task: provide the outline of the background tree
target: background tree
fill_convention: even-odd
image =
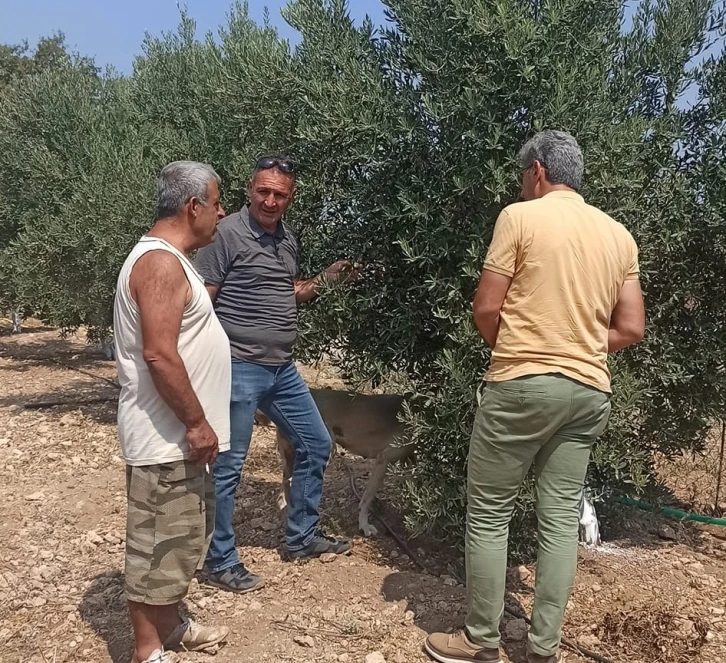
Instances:
[[[68,52],[63,33],[59,32],[51,36],[41,38],[32,51],[27,42],[17,45],[0,45],[0,108],[13,113],[22,96],[22,88],[37,77],[50,72],[60,76],[67,69],[75,69],[91,77],[98,76],[93,60]],[[16,237],[22,225],[22,215],[34,208],[33,190],[25,183],[19,183],[26,171],[22,163],[15,169],[15,154],[7,154],[8,160],[11,165],[0,183],[0,269],[0,306],[22,307],[16,280],[10,277],[13,267],[9,264],[13,253],[8,247]],[[26,144],[17,131],[17,127],[9,121],[6,125],[8,135],[0,135],[0,141],[9,150],[15,152]],[[33,134],[32,120],[24,129],[30,132],[29,139],[35,142],[40,138]],[[44,109],[31,109],[27,119],[31,120],[34,114],[39,120]],[[39,191],[39,199],[43,199],[43,191]],[[26,312],[33,311],[25,305]],[[51,134],[53,129],[45,132]]]
[[[26,41],[18,45],[0,45],[0,93],[9,86],[25,77],[51,69],[56,69],[68,63],[71,57],[65,43],[65,37],[62,32],[58,32],[51,36],[41,38],[33,51]],[[90,61],[86,60],[87,65],[91,65]]]

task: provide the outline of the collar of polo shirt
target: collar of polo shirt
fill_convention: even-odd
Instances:
[[[285,237],[285,231],[282,220],[278,221],[276,229],[274,233],[269,233],[263,229],[250,212],[248,207],[249,228],[257,240],[266,234],[273,236],[277,239],[281,239]]]
[[[578,200],[584,200],[581,194],[573,190],[555,190],[549,192],[542,197],[544,198],[551,197],[562,198],[566,198]]]

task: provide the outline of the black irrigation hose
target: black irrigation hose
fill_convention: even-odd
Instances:
[[[433,575],[425,565],[421,562],[408,545],[393,529],[382,516],[374,513],[373,515],[396,542],[401,549],[405,552],[417,568],[428,575]],[[616,663],[611,659],[607,658],[597,653],[582,647],[576,643],[562,636],[561,640],[562,644],[576,652],[599,663]],[[351,488],[359,503],[361,498],[355,483],[355,478],[352,470],[348,463],[343,460],[344,466],[348,474]],[[516,618],[524,620],[527,624],[531,626],[531,620],[525,615],[508,607],[505,605],[505,612]]]
[[[61,400],[39,401],[25,403],[23,407],[30,410],[51,408],[59,406],[72,407],[110,402],[118,400],[118,393],[111,396],[92,397],[76,400]],[[77,372],[93,379],[105,382],[114,387],[115,389],[120,390],[120,384],[114,380],[80,368],[75,367],[53,358],[47,358],[47,361],[66,369]]]
[[[83,369],[75,367],[58,360],[51,358],[47,358],[48,361],[62,367],[79,373],[97,380],[103,381],[111,385],[117,389],[121,390],[120,384],[116,381]]]
[[[28,402],[23,405],[24,409],[43,409],[61,406],[78,406],[103,403],[115,401],[118,399],[118,394],[111,396],[92,397],[76,400],[56,400]],[[44,358],[49,362],[68,370],[74,371],[96,380],[105,382],[114,387],[115,389],[120,390],[120,386],[118,382],[114,380],[74,366],[53,358]]]
[[[118,395],[102,397],[95,397],[79,400],[60,400],[44,401],[28,402],[23,405],[24,409],[34,410],[51,408],[56,407],[76,407],[93,404],[97,404],[118,401]]]

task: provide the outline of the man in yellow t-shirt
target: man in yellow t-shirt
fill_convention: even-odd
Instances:
[[[578,513],[591,447],[606,427],[610,411],[610,377],[606,355],[640,341],[644,333],[644,305],[639,281],[638,248],[629,232],[605,213],[589,205],[579,196],[584,161],[576,139],[564,132],[548,131],[535,135],[520,151],[523,201],[505,208],[498,218],[473,306],[476,326],[493,351],[486,387],[471,436],[468,466],[468,508],[466,542],[468,613],[463,631],[453,634],[433,634],[426,640],[426,649],[434,659],[447,663],[475,661],[499,663],[499,625],[504,605],[508,526],[521,483],[533,464],[535,468],[539,550],[532,623],[526,652],[530,663],[558,663],[563,615],[574,583],[577,560]]]

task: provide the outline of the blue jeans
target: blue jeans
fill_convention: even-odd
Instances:
[[[315,536],[319,520],[318,506],[322,495],[324,470],[330,456],[332,441],[308,388],[293,362],[280,366],[267,366],[234,359],[232,363],[231,426],[230,450],[219,454],[213,466],[216,501],[215,529],[206,560],[209,571],[215,573],[239,563],[233,526],[235,495],[251,439],[255,413],[258,408],[275,423],[290,441],[296,452],[287,511],[286,546],[289,551],[303,549]]]

